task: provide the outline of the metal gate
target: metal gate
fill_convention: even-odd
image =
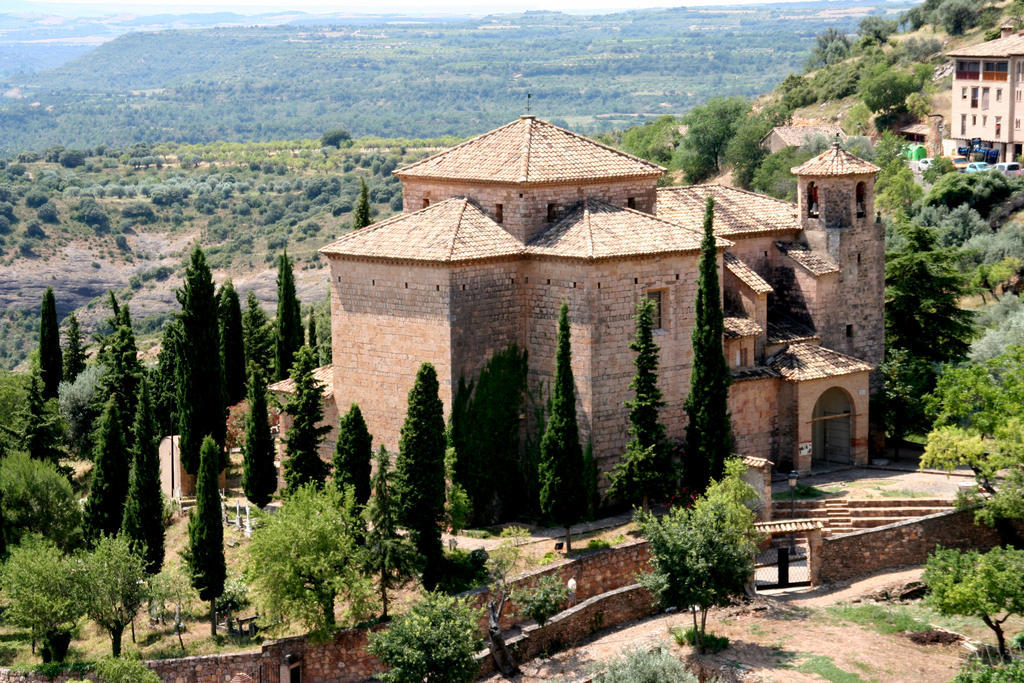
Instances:
[[[784,545],[780,547],[771,547],[759,553],[755,558],[755,589],[771,589],[810,585],[810,579],[806,547]]]

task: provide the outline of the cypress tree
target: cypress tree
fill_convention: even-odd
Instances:
[[[324,483],[329,472],[329,467],[319,456],[319,445],[330,430],[329,426],[319,424],[323,420],[322,405],[322,385],[314,378],[315,360],[311,348],[303,345],[296,354],[292,370],[292,378],[295,383],[295,391],[284,406],[284,411],[292,416],[293,422],[286,436],[286,460],[284,464],[284,476],[289,494],[304,485],[312,483],[320,487]]]
[[[300,308],[296,295],[292,261],[285,252],[279,257],[277,281],[278,305],[276,322],[275,357],[275,378],[280,381],[288,377],[295,354],[303,343],[303,333]]]
[[[62,378],[62,361],[59,336],[59,328],[54,293],[52,287],[48,287],[43,296],[41,307],[41,315],[39,333],[39,362],[40,374],[43,384],[43,394],[45,398],[56,398],[58,394],[58,386]]]
[[[379,575],[378,583],[382,605],[382,620],[388,620],[388,591],[403,585],[413,576],[418,559],[416,550],[409,539],[398,533],[398,522],[396,505],[390,480],[390,459],[388,453],[382,445],[376,457],[377,468],[372,480],[373,498],[369,500],[367,513],[371,526],[366,538],[366,572]]]
[[[199,450],[204,438],[210,436],[222,451],[226,433],[226,416],[218,323],[218,309],[213,279],[202,250],[197,244],[192,251],[182,287],[177,292],[177,298],[182,307],[179,317],[181,336],[178,352],[177,412],[180,440],[180,456],[182,465],[189,474],[196,474],[199,466]]]
[[[221,348],[221,356],[224,374],[226,399],[227,405],[233,405],[239,402],[246,396],[246,360],[244,353],[241,310],[238,295],[229,278],[221,287],[219,298],[219,325]]]
[[[157,359],[157,366],[153,373],[153,397],[159,435],[164,436],[176,433],[178,428],[177,415],[177,391],[181,335],[181,324],[179,320],[174,320],[165,327],[161,339],[161,347]]]
[[[643,510],[647,510],[649,498],[667,493],[672,481],[672,463],[665,442],[665,430],[659,419],[659,412],[664,403],[658,383],[659,348],[653,338],[653,315],[655,311],[655,302],[646,297],[636,306],[635,325],[635,336],[628,346],[637,354],[634,360],[636,372],[630,386],[634,393],[634,399],[626,402],[629,412],[629,431],[632,436],[623,459],[617,466],[611,480],[610,495],[630,503],[642,502]]]
[[[79,322],[73,312],[68,318],[68,328],[66,336],[67,344],[63,356],[63,364],[62,375],[63,381],[73,383],[80,373],[85,369],[86,361],[86,353]]]
[[[191,510],[188,525],[188,545],[184,553],[184,558],[188,564],[192,586],[198,590],[200,599],[210,602],[211,635],[216,636],[216,599],[222,595],[226,576],[226,566],[223,548],[223,532],[220,496],[217,485],[221,462],[221,447],[208,435],[202,440],[196,488],[196,506]]]
[[[31,458],[48,462],[57,465],[63,453],[61,446],[63,438],[63,430],[53,402],[47,400],[43,392],[43,383],[38,372],[31,373],[26,399],[27,417],[23,439],[26,448]]]
[[[116,397],[109,396],[98,425],[93,457],[94,465],[89,495],[85,505],[85,519],[90,535],[94,538],[104,535],[115,535],[120,530],[128,485],[130,454],[124,436],[124,429]]]
[[[247,364],[255,363],[259,368],[264,378],[270,377],[273,371],[274,339],[274,332],[267,316],[254,293],[251,289],[247,295],[247,306],[242,315],[243,343],[243,352]]]
[[[399,453],[396,461],[395,490],[399,505],[399,521],[407,528],[419,554],[424,558],[423,585],[428,591],[435,589],[442,573],[444,560],[441,544],[441,526],[444,516],[445,492],[445,462],[446,441],[442,402],[439,397],[439,387],[435,368],[429,363],[423,363],[419,369],[414,385],[409,393],[407,414],[401,432]]]
[[[313,350],[316,357],[319,358],[318,348],[317,331],[316,326],[315,311],[311,308],[309,315],[308,328],[308,345]]]
[[[552,390],[550,415],[541,441],[538,471],[540,483],[540,502],[542,514],[566,529],[566,552],[571,551],[570,526],[580,521],[587,507],[586,494],[583,482],[583,454],[579,439],[576,411],[574,382],[571,366],[571,350],[567,303],[563,302],[559,315],[554,385]]]
[[[360,178],[361,186],[360,192],[353,214],[353,225],[354,229],[360,229],[371,224],[370,208],[368,188],[364,178]]]
[[[266,383],[260,368],[255,364],[250,364],[250,373],[247,390],[248,406],[245,429],[245,438],[243,450],[243,465],[242,484],[244,492],[249,501],[260,508],[264,507],[270,502],[277,487],[277,473],[274,463],[274,446],[269,424],[266,395]]]
[[[338,438],[333,462],[335,483],[340,489],[347,485],[353,487],[357,505],[366,505],[370,496],[371,480],[372,437],[369,432],[358,405],[353,402],[348,412],[340,419]]]
[[[144,371],[138,359],[138,352],[128,304],[119,305],[111,291],[110,302],[114,314],[108,321],[112,327],[112,331],[102,342],[99,360],[108,369],[101,382],[107,396],[113,396],[117,403],[119,417],[126,417],[134,414],[139,383]],[[125,446],[129,448],[134,440],[130,432],[124,435]]]
[[[159,459],[159,434],[148,380],[141,383],[133,427],[134,445],[131,450],[132,460],[130,471],[127,498],[125,503],[121,529],[128,539],[134,551],[144,558],[147,574],[154,575],[160,572],[164,557],[164,532]]]
[[[713,199],[709,197],[706,204],[703,239],[701,245],[698,286],[695,308],[695,324],[692,336],[693,360],[690,382],[690,391],[684,405],[689,419],[686,436],[686,457],[684,473],[687,486],[693,493],[702,493],[711,481],[722,477],[726,460],[731,455],[733,444],[731,419],[728,407],[728,389],[731,379],[722,344],[724,325],[717,269],[717,249],[713,229]]]

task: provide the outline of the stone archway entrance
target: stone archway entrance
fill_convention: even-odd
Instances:
[[[820,396],[815,405],[812,418],[813,426],[813,441],[812,462],[846,464],[851,463],[852,421],[853,414],[850,399],[844,390],[835,387],[826,391]]]

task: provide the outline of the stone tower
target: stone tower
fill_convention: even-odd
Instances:
[[[792,170],[798,180],[798,212],[804,238],[813,252],[829,256],[838,267],[838,282],[827,294],[815,322],[823,346],[843,352],[877,365],[884,359],[884,230],[880,219],[875,213],[875,180],[879,167],[843,150],[837,141],[831,148],[819,156]],[[879,388],[876,371],[871,380],[872,394]]]

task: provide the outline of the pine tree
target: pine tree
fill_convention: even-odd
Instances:
[[[122,532],[127,536],[134,551],[144,558],[147,574],[154,575],[160,572],[164,557],[164,532],[159,459],[159,435],[148,381],[142,381],[133,428],[134,439],[127,497],[121,527]]]
[[[327,425],[320,425],[323,419],[322,406],[322,385],[314,378],[315,361],[312,351],[308,346],[302,346],[296,354],[292,370],[292,378],[295,383],[295,391],[284,406],[284,411],[292,416],[293,422],[286,436],[286,460],[284,464],[284,476],[289,494],[304,485],[312,483],[321,486],[325,482],[330,468],[319,456],[319,446],[330,429]]]
[[[248,405],[243,452],[243,465],[242,484],[244,492],[249,501],[260,508],[264,507],[270,502],[277,487],[277,471],[274,464],[274,445],[269,425],[266,395],[266,383],[260,368],[254,364],[250,364],[250,372],[247,391]]]
[[[367,514],[371,527],[366,540],[366,572],[380,576],[378,582],[382,606],[382,620],[388,620],[388,591],[403,586],[414,574],[418,559],[416,550],[409,539],[398,533],[398,513],[390,480],[390,460],[388,452],[381,446],[376,457],[377,468],[372,480],[373,498],[368,502]]]
[[[665,405],[658,384],[659,348],[653,338],[654,301],[645,297],[636,307],[635,336],[628,346],[637,354],[634,360],[636,372],[630,386],[634,393],[634,399],[625,403],[629,410],[629,431],[632,436],[622,460],[617,466],[611,478],[610,495],[630,504],[640,502],[646,512],[649,499],[667,493],[672,483],[672,463],[665,442],[665,430],[659,419],[659,410]]]
[[[444,518],[445,490],[445,462],[446,441],[442,402],[439,397],[439,387],[435,368],[429,363],[423,363],[419,369],[414,385],[409,394],[407,414],[401,432],[399,453],[396,460],[395,491],[399,504],[399,520],[408,530],[417,550],[425,561],[422,581],[426,590],[434,590],[440,578],[444,561],[441,543],[441,525]]]
[[[247,364],[257,364],[264,378],[270,377],[273,371],[274,339],[274,331],[254,292],[250,290],[247,295],[247,304],[242,316],[243,342],[243,351]]]
[[[220,495],[217,487],[221,461],[221,449],[214,439],[206,435],[201,446],[196,488],[196,506],[191,510],[188,525],[188,546],[183,554],[189,568],[191,585],[198,590],[200,599],[210,602],[211,635],[216,636],[216,599],[222,596],[226,577],[226,566],[223,547],[223,531]]]
[[[233,405],[239,402],[245,397],[246,387],[246,360],[244,352],[241,309],[238,295],[230,279],[222,285],[219,296],[219,323],[221,358],[223,369],[227,405]]]
[[[364,178],[360,178],[361,189],[353,214],[353,225],[354,229],[359,229],[367,226],[371,224],[369,194],[367,185]]]
[[[369,432],[358,405],[354,402],[348,411],[340,420],[337,445],[333,461],[334,481],[339,488],[349,485],[353,487],[357,505],[366,505],[370,496],[371,480],[372,437]]]
[[[300,307],[296,294],[292,262],[286,251],[279,257],[277,281],[278,305],[276,322],[275,357],[275,376],[278,382],[288,377],[295,354],[303,343],[303,332]]]
[[[63,381],[73,383],[80,373],[86,368],[86,352],[79,322],[73,312],[68,318],[68,328],[66,336],[67,343],[63,356],[63,364],[62,375]]]
[[[31,372],[26,401],[27,415],[23,440],[30,457],[57,465],[64,452],[61,446],[63,439],[63,429],[55,408],[55,402],[47,400],[44,394],[40,372]]]
[[[134,414],[139,383],[144,371],[138,359],[138,352],[128,304],[119,305],[111,291],[110,304],[114,314],[108,321],[113,331],[102,340],[99,361],[108,369],[101,382],[106,395],[114,397],[117,403],[118,415],[124,417]],[[124,437],[125,447],[130,448],[133,441],[132,435],[128,432]]]
[[[62,379],[62,361],[59,336],[59,328],[54,293],[52,287],[48,287],[43,296],[41,307],[41,315],[39,333],[39,364],[40,374],[43,384],[43,394],[45,398],[56,398],[58,394],[58,386]]]
[[[706,204],[704,229],[699,266],[698,290],[695,305],[695,324],[692,336],[693,361],[690,379],[690,391],[684,405],[689,419],[686,436],[686,458],[684,473],[687,486],[693,493],[702,493],[711,481],[722,477],[726,460],[732,453],[733,437],[730,413],[728,409],[728,389],[731,379],[722,344],[724,325],[717,270],[718,254],[713,229],[714,200],[709,197]]]
[[[182,308],[179,318],[181,329],[181,337],[178,351],[177,412],[180,441],[180,460],[187,473],[194,474],[198,471],[200,447],[205,437],[210,436],[222,451],[226,433],[226,416],[218,323],[218,309],[213,279],[202,250],[197,244],[192,251],[182,287],[176,293]]]
[[[550,416],[541,440],[538,472],[540,483],[540,504],[543,515],[566,528],[566,552],[571,551],[570,527],[581,519],[586,507],[585,492],[581,474],[583,470],[583,455],[579,439],[575,400],[575,389],[571,366],[571,350],[567,303],[563,302],[559,315],[554,385],[552,390]]]
[[[91,537],[96,538],[102,535],[116,535],[120,529],[128,486],[130,455],[124,436],[124,429],[116,397],[109,396],[97,428],[93,458],[94,464],[89,495],[85,505],[85,519]]]

